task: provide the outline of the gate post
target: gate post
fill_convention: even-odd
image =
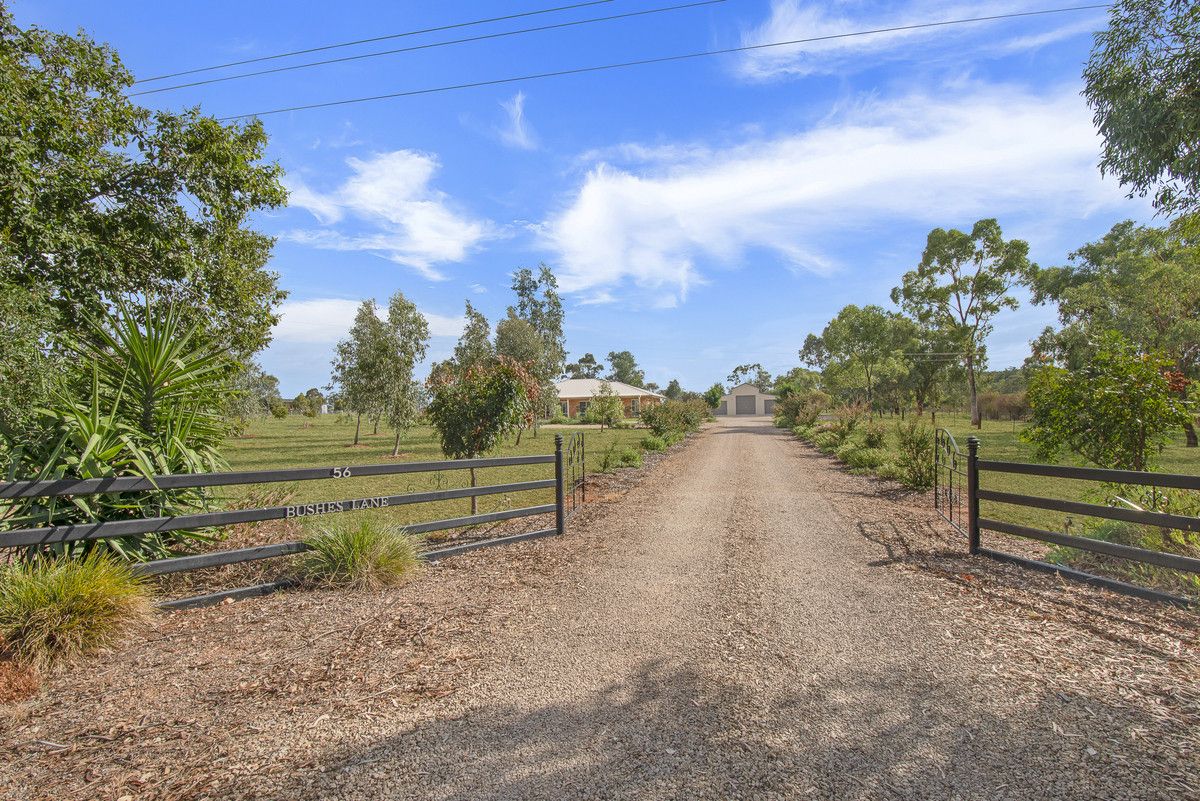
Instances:
[[[967,441],[968,449],[967,464],[968,548],[971,555],[978,554],[980,546],[978,483],[978,468],[977,464],[979,440],[974,436],[970,436]]]
[[[555,494],[556,516],[556,531],[559,536],[565,534],[564,482],[563,447],[563,434],[555,434]]]

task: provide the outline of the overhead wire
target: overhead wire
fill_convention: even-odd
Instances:
[[[588,0],[577,3],[455,23],[318,46],[184,70],[135,80],[133,84],[138,84],[232,67],[341,48],[405,37],[437,32],[478,25],[610,3],[615,0]]]
[[[1108,8],[1107,4],[1086,5],[984,16],[889,27],[709,50],[522,75],[482,80],[322,102],[304,104],[220,117],[218,121],[226,121],[369,102],[505,84],[671,62],[824,41],[895,32],[1000,20]]]
[[[618,20],[723,3],[728,0],[698,0],[687,3],[551,24],[509,31],[504,31],[405,47],[284,66],[177,84],[130,93],[131,97],[161,93],[169,91],[303,69],[442,47],[452,45],[504,38],[517,35],[572,27],[601,22]]]

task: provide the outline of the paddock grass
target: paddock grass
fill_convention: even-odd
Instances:
[[[949,430],[965,455],[968,436],[975,435],[980,439],[979,453],[980,459],[1033,463],[1045,462],[1035,455],[1033,447],[1019,437],[1027,424],[1022,421],[984,421],[981,430],[972,429],[968,414],[943,414],[937,415],[937,426]],[[1042,497],[1097,502],[1099,485],[1095,482],[1033,476],[985,471],[980,474],[980,488]],[[1071,516],[1064,513],[981,501],[981,516],[1062,532],[1068,530],[1068,520]],[[1187,448],[1182,432],[1178,433],[1156,461],[1155,470],[1159,472],[1200,475],[1200,448]],[[1090,466],[1078,459],[1062,458],[1056,463],[1080,466]],[[1077,527],[1082,521],[1076,515],[1070,527]]]
[[[312,419],[291,415],[282,420],[270,419],[252,421],[243,436],[228,439],[222,450],[232,470],[260,470],[325,466],[349,466],[378,463],[444,460],[434,428],[426,426],[415,427],[402,439],[399,458],[391,457],[394,434],[382,428],[377,436],[365,422],[359,446],[352,446],[355,424],[329,414]],[[287,484],[293,496],[287,503],[307,503],[400,494],[470,486],[468,470],[366,477],[335,478]],[[393,507],[387,511],[389,519],[402,524],[469,515],[470,498]],[[618,450],[634,447],[645,434],[645,429],[585,430],[588,472],[597,472],[604,450],[615,442]],[[570,434],[572,430],[543,429],[535,436],[527,430],[517,445],[513,436],[486,457],[553,454],[555,433]],[[477,469],[477,484],[484,485],[545,479],[554,477],[553,464]],[[478,513],[553,503],[553,489],[478,497]],[[257,496],[278,485],[248,485],[223,491],[231,503],[245,505],[275,505],[254,503]]]

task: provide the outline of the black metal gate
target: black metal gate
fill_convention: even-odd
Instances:
[[[0,532],[0,549],[31,549],[58,543],[153,534],[181,530],[338,513],[554,488],[555,503],[418,523],[405,527],[412,535],[554,513],[554,527],[448,547],[423,553],[426,560],[435,560],[477,549],[565,533],[566,523],[565,489],[567,482],[562,435],[555,436],[555,453],[541,455],[365,465],[346,465],[275,470],[92,479],[23,480],[0,483],[0,499],[33,498],[68,498],[89,495],[331,479],[542,464],[554,464],[554,477],[538,480],[272,507],[198,513],[174,516],[21,528]],[[146,575],[159,575],[275,558],[305,551],[308,546],[300,540],[269,545],[166,558],[137,564],[137,571]],[[216,603],[224,599],[266,594],[288,585],[284,582],[274,582],[166,602],[162,608],[185,608]],[[570,445],[571,493],[582,489],[583,435],[574,434]]]
[[[1112,506],[980,488],[980,476],[991,472],[1185,490],[1200,491],[1200,476],[986,460],[979,458],[979,439],[968,437],[965,459],[948,431],[939,428],[936,439],[934,504],[941,515],[966,537],[969,553],[1052,573],[1133,596],[1186,605],[1196,604],[1195,600],[1061,565],[1028,558],[982,545],[983,530],[1200,575],[1200,558],[1052,531],[980,515],[980,501],[1038,509],[1157,527],[1163,530],[1200,532],[1200,518],[1126,506]]]

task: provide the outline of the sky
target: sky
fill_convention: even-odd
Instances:
[[[496,323],[512,302],[511,273],[520,266],[551,265],[563,291],[570,358],[629,349],[652,382],[703,390],[743,363],[759,362],[775,374],[799,365],[799,347],[846,303],[890,305],[889,292],[918,261],[932,227],[968,229],[979,218],[996,217],[1007,236],[1028,240],[1034,261],[1053,266],[1124,218],[1152,222],[1152,209],[1098,171],[1099,142],[1082,91],[1081,69],[1106,12],[1091,10],[887,33],[264,115],[270,158],[284,167],[289,207],[255,215],[253,226],[278,238],[270,265],[289,294],[271,344],[258,358],[287,396],[328,383],[333,345],[348,332],[357,304],[401,290],[425,312],[433,335],[429,358],[442,359],[453,349],[467,299]],[[681,5],[688,0],[603,0],[589,5],[138,84],[133,91],[405,47],[407,52],[140,95],[144,106],[178,109],[194,106],[219,117],[771,42],[1071,5],[1063,0],[844,2],[735,0],[415,50],[420,45]],[[82,30],[115,47],[138,79],[342,42],[571,5],[584,0],[310,3],[14,0],[17,22],[63,31]],[[988,345],[991,367],[1018,366],[1055,310],[1026,303],[998,317]]]

